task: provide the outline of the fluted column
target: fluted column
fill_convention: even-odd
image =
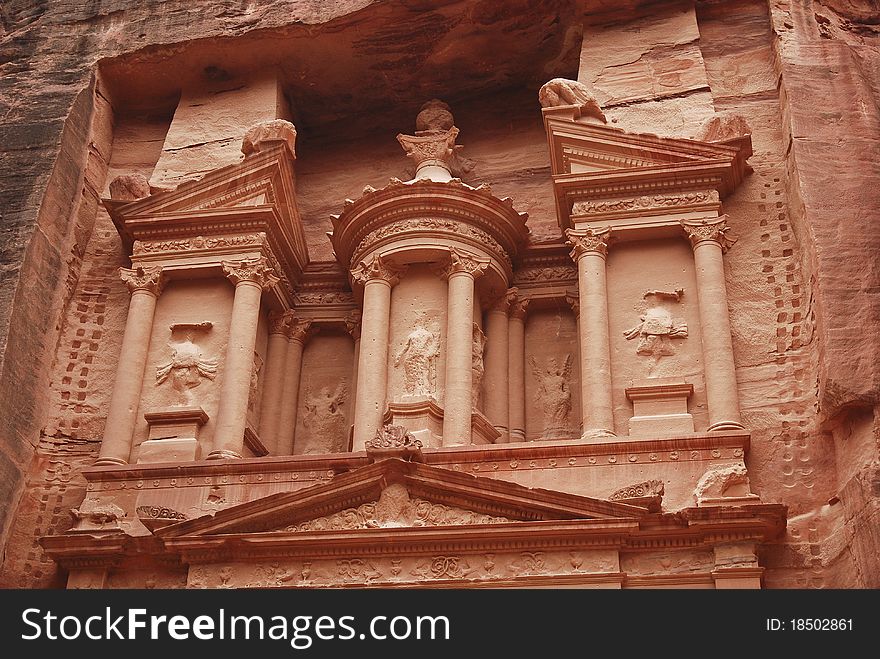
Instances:
[[[710,431],[742,429],[739,405],[724,273],[723,254],[730,246],[733,241],[725,235],[728,230],[726,216],[698,222],[683,221],[682,225],[693,247],[701,328],[701,335]]]
[[[119,273],[131,293],[130,303],[105,428],[104,436],[96,466],[120,465],[129,463],[132,440],[141,393],[157,299],[162,287],[162,266],[132,268],[120,268]]]
[[[489,262],[455,249],[450,249],[450,263],[441,270],[441,275],[448,279],[447,340],[443,434],[443,446],[471,445],[472,417],[472,375],[475,278],[483,274]]]
[[[509,339],[508,310],[515,293],[507,292],[490,306],[487,314],[486,331],[487,338],[484,357],[485,370],[484,374],[485,394],[484,410],[488,419],[501,434],[495,443],[506,443],[510,441],[509,413]]]
[[[263,290],[271,287],[279,280],[265,258],[254,258],[222,263],[224,273],[236,285],[230,324],[229,337],[224,365],[224,374],[221,386],[217,424],[214,437],[213,449],[207,459],[241,458],[246,424],[249,393],[253,366],[253,358]]]
[[[269,334],[268,338],[266,368],[259,424],[259,434],[261,442],[266,446],[271,454],[277,454],[279,449],[278,434],[281,400],[282,395],[288,345],[287,335],[290,323],[293,319],[293,312],[289,310],[283,313],[271,312],[269,316]]]
[[[279,455],[292,455],[294,450],[298,408],[298,399],[300,387],[304,346],[312,334],[312,321],[307,319],[292,318],[288,326],[288,345],[282,391],[278,435]]]
[[[509,442],[525,442],[525,321],[530,300],[518,297],[518,289],[510,289],[509,293],[512,293],[508,321],[508,363],[509,385],[508,389],[509,401]]]
[[[386,405],[388,352],[390,317],[391,291],[405,270],[388,262],[380,256],[374,256],[369,263],[361,262],[352,272],[353,279],[364,286],[363,310],[361,324],[361,340],[358,362],[358,378],[356,389],[355,415],[352,451],[364,450],[367,440],[372,440],[382,425]]]
[[[613,435],[613,415],[606,275],[606,257],[611,228],[599,229],[567,230],[568,241],[573,247],[571,256],[577,265],[580,309],[578,326],[581,382],[581,403],[584,439]]]

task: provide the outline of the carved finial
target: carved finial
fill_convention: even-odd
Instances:
[[[723,215],[717,218],[698,220],[681,220],[681,224],[694,249],[701,243],[708,241],[717,242],[725,253],[736,241],[736,239],[727,235],[729,228],[727,225],[727,215]]]
[[[444,132],[450,130],[454,125],[454,119],[449,105],[443,101],[438,99],[431,99],[423,104],[416,119],[416,125],[417,135],[428,133]]]
[[[231,282],[236,285],[247,282],[256,284],[265,290],[271,288],[281,280],[269,264],[267,259],[263,257],[255,257],[248,259],[243,259],[236,261],[225,261],[221,262],[224,273]]]
[[[570,254],[571,258],[576,262],[583,256],[590,253],[598,254],[604,257],[607,253],[608,243],[612,233],[611,228],[607,227],[598,229],[589,228],[581,230],[570,229],[566,230],[567,241],[573,248]]]
[[[408,156],[413,159],[416,169],[415,179],[426,178],[438,181],[449,181],[452,176],[458,177],[471,171],[474,165],[473,161],[460,157],[457,153],[463,148],[455,143],[460,130],[454,126],[454,119],[449,107],[446,103],[437,99],[432,99],[423,105],[416,119],[416,136],[400,134],[396,137]]]
[[[280,119],[258,124],[248,129],[243,139],[241,150],[246,157],[259,152],[265,146],[281,143],[286,145],[291,155],[295,158],[295,142],[297,133],[295,127],[291,122]]]
[[[387,282],[392,286],[396,285],[399,281],[400,277],[406,272],[407,268],[390,262],[384,257],[380,255],[375,255],[368,261],[361,261],[351,272],[352,277],[358,284],[363,285],[372,280],[381,280]]]
[[[448,278],[454,274],[465,273],[477,278],[484,274],[489,264],[489,260],[480,258],[476,256],[453,247],[449,249],[449,261],[436,270],[437,274],[443,278]]]
[[[544,84],[539,91],[539,102],[543,108],[548,108],[570,106],[575,106],[577,110],[576,118],[583,118],[606,124],[607,120],[591,89],[581,82],[562,78],[555,78]]]
[[[146,291],[158,296],[161,292],[164,281],[161,266],[139,266],[133,269],[119,268],[119,275],[128,288],[131,294],[137,291]]]

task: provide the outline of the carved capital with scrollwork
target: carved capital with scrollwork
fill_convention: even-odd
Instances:
[[[138,291],[145,291],[157,296],[160,294],[164,283],[161,266],[140,266],[132,269],[124,268],[119,268],[119,275],[132,294]]]
[[[576,262],[583,256],[590,254],[598,254],[604,258],[607,254],[608,245],[612,232],[610,227],[602,228],[589,228],[580,230],[572,229],[566,230],[567,241],[572,247],[570,254],[571,258]]]
[[[280,280],[266,258],[262,257],[249,258],[236,261],[223,261],[221,264],[225,275],[235,285],[242,283],[252,283],[264,290],[268,289],[277,284]]]
[[[392,286],[396,285],[399,281],[401,276],[406,272],[407,268],[390,262],[381,255],[375,255],[368,261],[361,261],[351,272],[354,281],[364,286],[368,282],[374,280],[380,280],[386,282]]]
[[[282,312],[273,311],[269,313],[268,319],[269,323],[269,334],[278,334],[285,335],[288,333],[290,324],[294,319],[294,312],[291,310],[287,310]]]
[[[489,304],[488,311],[491,312],[507,314],[511,306],[517,300],[517,289],[513,288],[506,291]]]
[[[443,265],[437,268],[435,272],[440,277],[446,279],[459,274],[466,274],[471,276],[475,279],[479,277],[485,273],[489,264],[489,259],[483,259],[453,247],[449,249],[449,260]]]
[[[509,305],[509,317],[520,320],[525,320],[531,299],[520,297],[518,288],[512,288],[508,290],[508,295],[510,300]]]
[[[295,341],[304,344],[315,333],[312,329],[313,321],[309,319],[299,319],[293,318],[289,324],[287,333],[288,337],[291,341]]]
[[[727,225],[727,215],[723,215],[717,218],[699,220],[695,221],[691,220],[681,220],[681,224],[694,249],[701,243],[709,241],[718,243],[721,247],[722,251],[725,252],[737,241],[732,237],[727,235],[729,228]]]

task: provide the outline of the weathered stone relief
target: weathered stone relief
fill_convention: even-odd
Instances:
[[[439,332],[428,328],[428,321],[425,314],[421,313],[417,319],[415,328],[409,334],[406,339],[406,343],[394,359],[394,368],[402,367],[404,374],[405,399],[410,398],[416,399],[430,397],[436,397],[437,363],[440,352],[440,339]]]
[[[308,434],[308,442],[301,453],[308,454],[341,452],[347,450],[348,438],[348,424],[342,408],[347,399],[348,393],[347,381],[341,380],[334,390],[331,386],[323,387],[315,393],[308,382],[304,394],[305,399],[303,425]]]
[[[534,376],[539,386],[536,395],[536,400],[541,404],[543,417],[543,427],[541,439],[567,439],[571,436],[569,423],[572,406],[570,384],[573,362],[570,352],[564,358],[561,367],[556,357],[548,358],[544,367],[540,366],[534,357],[528,358]]]
[[[482,390],[482,381],[485,369],[484,364],[484,352],[487,338],[478,325],[474,322],[473,327],[472,354],[472,405],[474,410],[482,409],[482,402],[481,398]]]
[[[626,499],[660,496],[664,495],[664,483],[660,480],[653,479],[627,486],[614,491],[608,498],[612,501]]]
[[[694,491],[694,499],[698,505],[713,503],[725,499],[757,499],[758,497],[751,493],[749,477],[745,464],[739,464],[714,466],[708,469],[699,480]]]
[[[259,409],[260,392],[260,377],[264,361],[261,356],[255,351],[253,357],[253,366],[251,372],[251,376],[249,389],[248,410],[250,414]]]
[[[639,339],[636,349],[638,355],[653,357],[648,369],[648,377],[655,375],[655,370],[662,357],[675,354],[675,349],[671,339],[682,339],[688,337],[688,328],[685,321],[674,319],[668,304],[680,302],[684,289],[672,291],[648,290],[643,297],[647,306],[640,318],[639,324],[623,332],[626,340]]]
[[[74,530],[81,531],[97,531],[118,529],[120,520],[126,517],[126,512],[119,506],[113,503],[105,504],[94,503],[86,500],[80,508],[72,508],[70,512],[74,520]]]
[[[286,527],[285,531],[302,532],[372,528],[384,528],[469,525],[476,524],[495,524],[509,522],[507,518],[490,516],[417,498],[411,498],[404,484],[394,483],[383,489],[378,501],[370,502],[326,516]]]
[[[194,324],[176,324],[171,326],[172,340],[176,332],[183,331],[185,337],[182,341],[169,343],[171,354],[170,360],[156,368],[156,385],[159,386],[170,380],[172,389],[176,394],[174,405],[191,406],[196,404],[194,389],[201,385],[203,379],[214,380],[217,374],[218,360],[204,357],[202,350],[196,343],[196,334],[209,331],[213,325],[209,322]]]
[[[578,81],[561,78],[554,78],[543,85],[539,91],[539,102],[543,108],[549,108],[563,106],[574,105],[579,107],[581,114],[606,123],[606,118],[593,93],[586,85]]]
[[[637,197],[625,199],[589,200],[575,202],[572,207],[572,214],[581,216],[598,215],[611,212],[639,210],[643,209],[685,206],[700,204],[716,203],[720,200],[717,190],[710,191],[675,194],[642,195]]]

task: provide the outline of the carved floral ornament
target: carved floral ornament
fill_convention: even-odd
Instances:
[[[368,261],[361,261],[351,272],[353,280],[364,287],[369,281],[378,280],[383,281],[393,286],[397,284],[400,278],[405,272],[407,268],[404,266],[399,266],[390,262],[384,257],[380,255],[375,255]]]
[[[449,253],[449,261],[444,265],[438,268],[436,272],[442,278],[448,278],[454,275],[461,274],[466,274],[471,276],[477,278],[484,274],[489,264],[489,260],[480,258],[456,248],[450,248]]]
[[[701,243],[708,241],[719,243],[725,253],[736,241],[736,239],[727,235],[729,228],[727,225],[727,215],[723,215],[717,218],[696,221],[682,220],[681,224],[694,249]]]
[[[567,242],[572,245],[571,258],[576,262],[583,256],[591,253],[606,256],[609,242],[612,232],[610,227],[594,229],[590,228],[580,230],[570,229],[566,230]]]
[[[638,210],[662,207],[674,207],[713,203],[719,203],[719,194],[715,189],[703,192],[696,192],[677,194],[667,194],[645,195],[627,199],[593,200],[580,201],[573,203],[572,214],[577,216],[596,215],[613,212]]]
[[[254,283],[264,290],[271,288],[281,280],[278,276],[265,257],[256,257],[235,261],[223,261],[221,264],[225,275],[236,285],[240,283]]]
[[[145,291],[157,296],[161,293],[161,290],[164,283],[161,266],[140,266],[132,269],[124,268],[119,268],[119,275],[128,288],[131,294],[137,291]]]

